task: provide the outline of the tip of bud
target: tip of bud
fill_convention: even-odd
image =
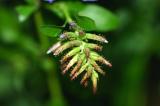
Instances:
[[[58,48],[61,46],[61,42],[57,42],[56,44],[52,45],[52,47],[45,53],[50,54],[52,52],[53,52]]]
[[[102,46],[99,46],[95,47],[95,50],[100,51],[102,50]]]
[[[46,54],[50,54],[52,51],[49,49],[46,53]]]
[[[55,56],[58,54],[54,53],[52,54]]]
[[[103,42],[108,43],[108,41],[106,40]]]
[[[112,64],[107,65],[110,67],[112,67]]]
[[[97,88],[95,87],[93,87],[93,94],[96,94]]]
[[[71,80],[73,80],[78,76],[73,75],[75,76],[71,77]]]
[[[77,71],[71,78],[71,80],[73,80],[77,78],[78,74]]]
[[[112,67],[112,64],[108,61],[106,59],[105,64],[108,65],[110,67]]]
[[[88,86],[88,82],[87,80],[84,84],[84,87],[87,87]]]
[[[63,76],[66,72],[66,70],[62,71],[62,72]]]

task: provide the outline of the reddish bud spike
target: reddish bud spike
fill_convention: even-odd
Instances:
[[[95,81],[93,85],[93,93],[96,94],[97,88],[97,81]]]
[[[81,84],[84,84],[88,79],[91,75],[92,73],[93,68],[90,66],[85,70],[87,71],[85,75],[84,74],[82,81],[81,79]]]
[[[87,87],[88,85],[88,81],[86,80],[83,85],[85,86],[83,87]]]
[[[99,41],[104,43],[108,43],[108,42],[104,37],[93,34],[86,34],[86,38],[89,39]]]
[[[64,70],[66,68],[67,64],[63,64],[62,66],[61,64],[61,70]]]
[[[78,75],[77,72],[71,77],[71,80],[75,80],[73,79],[77,78]]]
[[[97,71],[103,75],[105,75],[105,73],[99,66],[95,61],[92,61],[91,63],[95,69]]]
[[[52,45],[52,47],[47,51],[47,55],[48,54],[55,51],[55,50],[61,46],[61,42],[57,42],[56,44]]]
[[[87,79],[88,78],[88,74],[86,72],[82,79],[80,83],[83,84],[84,84],[84,83]]]
[[[67,71],[77,62],[79,54],[78,54],[74,56],[70,61],[66,67],[63,71],[62,73],[65,74],[66,72]]]
[[[85,48],[84,50],[87,60],[90,56],[90,50],[87,48]]]
[[[97,78],[93,78],[92,80],[93,86],[93,93],[96,94],[97,88]]]
[[[71,59],[71,57],[67,55],[65,56],[60,60],[61,64],[65,63],[66,62]]]
[[[89,63],[87,62],[86,64],[82,65],[82,66],[78,72],[74,74],[76,75],[75,76],[81,75],[80,74],[84,71],[85,71],[88,66]]]
[[[100,51],[102,50],[102,46],[96,45],[98,44],[87,43],[87,45],[90,49],[94,49]]]
[[[79,60],[77,64],[72,71],[71,70],[70,76],[73,76],[74,75],[76,71],[78,71],[82,63],[82,60]]]
[[[66,61],[71,57],[78,53],[80,51],[80,47],[76,47],[74,48],[64,56],[63,57],[61,60],[61,64],[62,63]]]
[[[97,90],[97,85],[98,75],[93,69],[92,77],[91,77],[93,85],[93,93],[95,94]]]
[[[110,61],[108,61],[104,58],[95,52],[91,52],[91,58],[95,60],[96,61],[98,61],[102,63],[108,65],[106,66],[112,67],[112,64],[108,62]]]
[[[59,54],[65,50],[71,47],[75,46],[79,46],[81,43],[81,41],[75,40],[73,41],[71,41],[67,42],[58,48],[54,53],[54,55],[58,55]]]
[[[87,68],[89,63],[87,63],[83,65],[82,66],[79,70],[80,71],[78,71],[72,76],[71,80],[73,80],[85,70],[87,69],[85,68]]]
[[[108,61],[102,57],[99,57],[98,60],[99,61],[104,64],[105,64],[110,67],[112,67],[112,64]]]

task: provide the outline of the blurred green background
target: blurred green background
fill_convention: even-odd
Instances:
[[[160,0],[99,0],[96,4],[100,5],[116,14],[120,20],[120,25],[118,29],[110,32],[103,33],[110,43],[104,46],[102,55],[111,61],[113,67],[109,69],[104,66],[103,69],[108,73],[105,77],[101,76],[98,85],[98,90],[96,95],[93,95],[91,88],[91,84],[88,88],[85,88],[79,84],[79,80],[74,81],[70,81],[68,75],[61,75],[59,57],[55,57],[51,55],[46,55],[46,51],[53,43],[57,41],[55,38],[46,37],[41,35],[39,28],[42,23],[42,20],[36,17],[41,13],[45,22],[46,23],[50,23],[58,25],[62,25],[61,20],[53,14],[43,8],[38,12],[34,14],[26,21],[21,24],[18,20],[18,15],[14,8],[18,5],[25,4],[24,0],[0,0],[0,106],[91,106],[89,105],[96,106],[160,106]],[[74,6],[74,0],[72,0]]]

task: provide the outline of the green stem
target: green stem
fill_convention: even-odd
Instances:
[[[48,84],[51,96],[51,99],[49,103],[49,106],[66,106],[66,103],[61,91],[61,87],[59,83],[59,80],[58,80],[56,72],[54,71],[52,71],[56,69],[53,67],[52,66],[52,70],[49,70],[48,71]]]
[[[67,9],[64,9],[64,14],[66,18],[66,20],[69,24],[70,23],[74,21],[72,20],[69,13]]]
[[[73,22],[72,18],[71,17],[68,9],[66,5],[62,3],[60,4],[60,8],[64,15],[67,22],[69,23]]]
[[[66,24],[67,23],[73,23],[74,22],[70,14],[68,7],[65,5],[68,5],[62,2],[61,2],[59,3],[58,4],[58,8],[60,9],[64,16]],[[79,32],[79,31],[83,31],[81,27],[76,24],[72,29]]]
[[[44,52],[44,51],[48,46],[48,42],[47,38],[43,35],[42,35],[40,31],[41,29],[42,24],[43,26],[43,21],[42,16],[40,12],[41,11],[37,11],[34,16],[36,28],[37,28],[37,33],[38,33],[41,46],[42,51]]]
[[[46,70],[48,77],[48,84],[50,92],[51,97],[50,100],[50,106],[55,106],[59,105],[61,106],[65,106],[65,102],[62,96],[61,89],[60,89],[61,87],[59,83],[58,77],[57,77],[56,73],[53,72],[54,68],[55,67],[51,67],[47,69]],[[41,34],[41,27],[43,24],[43,19],[40,11],[37,11],[34,16],[35,26],[36,24],[37,32],[39,37],[41,50],[39,51],[42,51],[43,56],[46,51],[46,47],[47,49],[49,44],[47,37]],[[40,3],[39,0],[37,0],[37,4],[39,7]],[[45,61],[46,57],[45,57],[43,61]],[[52,65],[54,64],[53,62]]]

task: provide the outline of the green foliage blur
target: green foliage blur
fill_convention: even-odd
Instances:
[[[160,104],[160,0],[99,0],[94,3],[83,3],[83,6],[93,4],[94,6],[87,7],[87,9],[80,12],[81,16],[85,14],[90,18],[83,18],[83,20],[79,18],[74,19],[79,21],[80,26],[87,30],[104,35],[108,39],[109,43],[105,45],[101,54],[109,60],[113,65],[112,69],[102,65],[102,67],[107,73],[106,77],[100,75],[100,79],[98,83],[98,90],[96,95],[92,94],[91,85],[85,88],[79,84],[79,78],[75,81],[70,81],[68,75],[61,75],[59,57],[55,57],[51,55],[47,55],[46,52],[51,45],[58,40],[54,37],[49,36],[54,34],[49,32],[48,36],[44,35],[41,30],[41,26],[46,25],[53,25],[62,26],[64,22],[62,14],[56,10],[57,14],[49,10],[50,6],[53,5],[41,0],[0,0],[0,106],[159,106]],[[72,2],[68,6],[72,11],[76,12],[82,9],[82,4],[77,7],[77,0],[70,0]],[[106,9],[107,13],[102,14],[98,8],[94,11],[96,4]],[[95,22],[96,28],[90,26],[94,24],[91,19]],[[120,20],[116,23],[114,15]],[[54,31],[59,31],[58,27]],[[87,24],[82,24],[83,22],[87,22]],[[109,22],[105,20],[109,18]],[[67,2],[68,0],[62,0]],[[39,9],[39,3],[41,4]],[[20,12],[21,16],[18,16]],[[54,12],[56,11],[52,8]]]

